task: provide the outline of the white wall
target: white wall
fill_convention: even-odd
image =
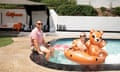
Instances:
[[[78,5],[84,5],[82,4],[86,5],[90,5],[94,7],[95,8],[104,7],[108,8],[115,7],[119,7],[120,5],[120,0],[76,0]]]
[[[25,17],[27,17],[25,9],[0,9],[0,11],[2,15],[2,23],[0,22],[3,26],[5,24],[9,27],[7,28],[11,28],[15,22],[16,23],[21,22],[23,24],[24,24],[28,23],[26,19],[29,19]],[[16,16],[10,17],[12,16],[6,16],[6,14],[8,11],[11,12],[13,12],[17,14],[22,14],[22,16]]]
[[[61,25],[66,25],[66,29],[69,30],[87,30],[94,29],[98,30],[111,31],[120,31],[120,17],[106,17],[92,16],[58,16],[58,24]]]
[[[112,5],[113,9],[115,7],[120,7],[120,0],[113,0]]]
[[[91,0],[76,0],[77,2],[77,4],[85,5],[89,5],[90,1]]]
[[[112,17],[108,16],[110,17],[100,16],[58,16],[54,10],[50,10],[50,27],[51,31],[57,30],[57,24],[60,25],[65,25],[67,30],[88,30],[89,31],[91,29],[101,30],[108,31],[120,31],[120,17]]]
[[[55,32],[57,29],[57,20],[58,22],[57,18],[58,20],[58,15],[56,13],[53,9],[50,9],[50,32]]]
[[[91,0],[90,5],[91,5],[96,8],[104,7],[108,8],[112,7],[110,6],[111,4],[111,0]]]

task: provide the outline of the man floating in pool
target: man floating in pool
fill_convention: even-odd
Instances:
[[[86,33],[82,32],[80,34],[80,38],[79,39],[75,39],[72,44],[72,49],[76,51],[84,51],[84,53],[87,49],[86,44],[85,46],[86,40]]]
[[[30,35],[31,41],[31,45],[32,43],[31,47],[32,45],[34,52],[35,50],[38,54],[42,54],[42,56],[45,52],[45,56],[46,60],[50,60],[49,59],[53,51],[53,47],[52,49],[47,43],[46,45],[43,35],[42,26],[43,24],[40,20],[36,22],[36,26],[32,31]]]
[[[102,49],[105,45],[105,41],[102,39],[103,32],[101,31],[90,30],[90,34],[89,39],[86,43],[86,35],[85,33],[81,33],[80,35],[80,39],[77,39],[73,41],[72,45],[72,49],[70,48],[71,49],[66,49],[64,52],[64,54],[67,58],[80,64],[88,64],[86,65],[91,64],[100,64],[104,62],[106,58],[107,54],[107,53],[106,51]]]

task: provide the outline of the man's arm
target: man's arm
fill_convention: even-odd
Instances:
[[[87,48],[89,48],[91,44],[89,39],[85,44]]]
[[[36,39],[33,39],[33,42],[36,49],[39,54],[43,54],[43,51],[42,53],[39,47],[38,42]]]
[[[76,40],[73,40],[72,45],[72,47],[75,47],[76,45]]]

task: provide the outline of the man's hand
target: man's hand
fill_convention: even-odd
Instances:
[[[46,45],[49,47],[52,45],[48,44]]]
[[[40,51],[40,52],[37,53],[44,55],[44,53]]]
[[[51,46],[50,44],[45,43],[46,44],[44,44],[46,48],[47,46],[47,48]]]

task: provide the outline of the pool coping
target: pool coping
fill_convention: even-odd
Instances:
[[[106,64],[92,65],[73,65],[61,64],[55,63],[48,61],[49,62],[45,61],[47,62],[43,64],[42,62],[42,64],[40,63],[35,62],[30,56],[30,59],[37,64],[41,66],[43,66],[49,68],[58,70],[71,71],[115,71],[113,70],[118,71],[120,70],[119,66],[120,68],[120,64]],[[31,55],[32,55],[32,54],[31,53]],[[40,59],[40,61],[41,61],[41,60]]]

